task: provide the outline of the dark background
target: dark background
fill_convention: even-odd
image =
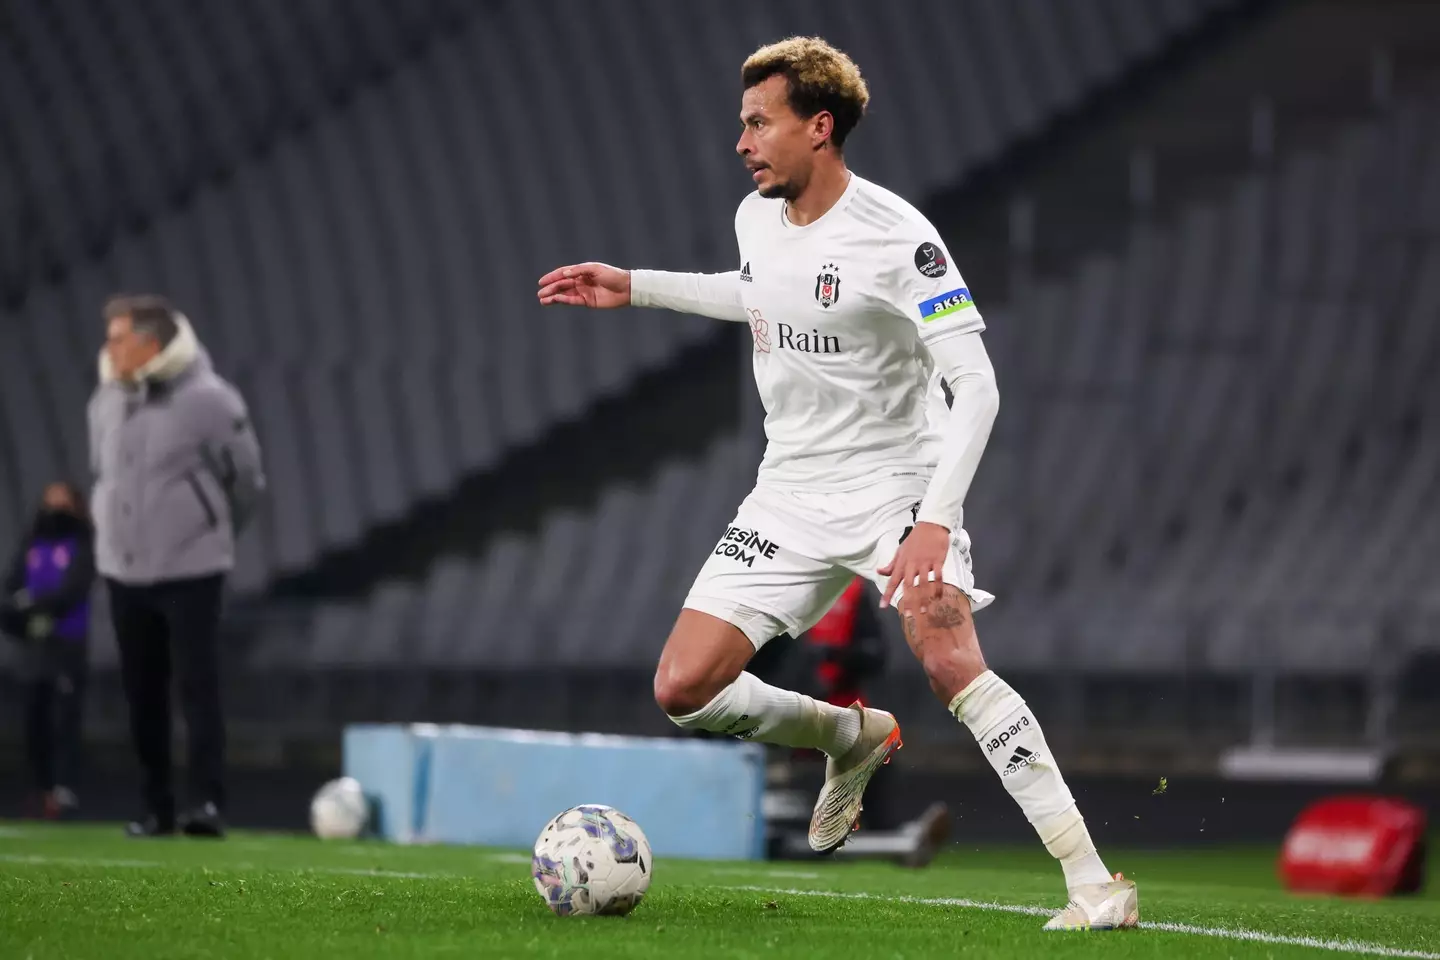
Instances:
[[[226,622],[226,699],[233,726],[236,822],[298,826],[312,786],[338,768],[338,731],[352,721],[450,721],[672,735],[650,699],[650,668],[690,579],[752,481],[762,444],[744,328],[651,312],[539,312],[531,284],[548,267],[580,258],[671,269],[735,269],[730,217],[747,187],[733,154],[739,63],[754,46],[794,33],[821,33],[857,58],[875,100],[848,153],[855,170],[911,199],[935,222],[984,312],[1002,394],[1001,415],[966,508],[980,584],[1001,598],[977,620],[988,658],[1035,706],[1082,799],[1092,790],[1128,822],[1093,825],[1099,838],[1163,844],[1275,836],[1300,802],[1329,785],[1243,786],[1218,779],[1218,758],[1239,744],[1369,749],[1388,757],[1386,789],[1433,803],[1440,748],[1440,303],[1440,6],[1415,0],[1016,0],[971,0],[920,7],[804,2],[559,4],[452,0],[268,0],[209,6],[178,0],[8,0],[0,20],[0,542],[17,539],[47,479],[86,476],[84,417],[106,293],[152,289],[172,295],[250,403],[266,453],[272,497],[244,544]],[[904,654],[896,623],[888,623],[892,669],[874,698],[901,715],[908,746],[895,772],[995,836],[1024,826]],[[113,645],[99,611],[82,798],[93,816],[131,814],[132,785]],[[20,809],[18,718],[0,725],[0,814]],[[2,675],[0,707],[18,703],[16,679]]]

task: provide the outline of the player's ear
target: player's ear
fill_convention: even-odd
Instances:
[[[811,127],[812,147],[818,149],[827,141],[833,137],[834,129],[834,117],[830,112],[821,110],[811,118]]]

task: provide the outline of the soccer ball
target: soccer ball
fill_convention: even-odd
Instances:
[[[354,839],[364,831],[369,819],[369,805],[360,783],[352,777],[342,777],[325,783],[317,792],[312,800],[310,808],[310,821],[314,834],[323,839]]]
[[[543,828],[535,844],[532,862],[532,875],[537,891],[556,915],[625,915],[641,901],[651,882],[653,861],[650,845],[640,827],[629,817],[612,807],[592,804],[576,806],[558,815]]]

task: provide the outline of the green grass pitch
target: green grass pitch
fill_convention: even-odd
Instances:
[[[954,847],[929,870],[911,871],[885,865],[832,863],[708,863],[659,860],[647,900],[627,918],[556,918],[532,889],[526,852],[322,842],[302,837],[241,833],[224,842],[124,839],[115,827],[0,824],[0,958],[11,960],[166,958],[509,958],[725,958],[1134,957],[1183,958],[1373,956],[1440,958],[1440,896],[1434,888],[1418,897],[1376,902],[1291,897],[1276,888],[1272,849],[1228,848],[1174,852],[1107,851],[1107,863],[1139,881],[1144,930],[1114,934],[1044,934],[1043,909],[1060,906],[1060,875],[1040,848]]]

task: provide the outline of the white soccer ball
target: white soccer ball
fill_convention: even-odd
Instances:
[[[556,915],[625,915],[641,901],[651,882],[653,867],[651,848],[641,828],[629,817],[612,807],[592,804],[570,808],[552,819],[541,832],[535,844],[532,862],[532,875],[537,891]]]
[[[354,839],[363,833],[368,824],[369,814],[369,805],[360,783],[352,777],[342,777],[325,783],[317,792],[312,800],[310,808],[310,821],[314,834],[323,839]]]

